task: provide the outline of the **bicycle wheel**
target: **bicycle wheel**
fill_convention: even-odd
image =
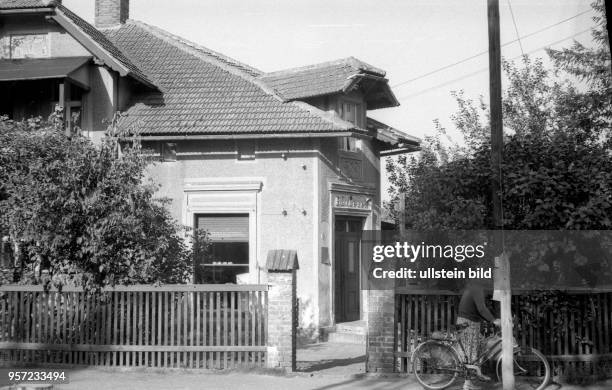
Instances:
[[[432,390],[437,390],[444,389],[451,385],[456,379],[460,371],[460,363],[456,353],[451,347],[441,343],[428,341],[419,345],[413,353],[412,366],[413,372],[420,384],[427,389]]]
[[[523,347],[514,351],[514,360],[513,367],[515,379],[515,390],[544,390],[549,383],[551,377],[550,366],[544,355],[536,349],[528,347]],[[502,360],[500,356],[497,363],[497,367],[496,371],[498,379],[501,381]]]

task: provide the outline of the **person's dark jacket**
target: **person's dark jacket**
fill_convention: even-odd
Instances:
[[[485,300],[484,291],[482,287],[475,284],[466,287],[459,304],[458,316],[476,322],[481,322],[484,320],[492,322],[496,319],[485,304]]]

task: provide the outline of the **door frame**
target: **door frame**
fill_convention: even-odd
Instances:
[[[372,210],[358,210],[340,209],[332,208],[330,229],[331,233],[330,246],[330,255],[332,256],[331,267],[331,279],[330,283],[331,289],[331,317],[333,320],[333,324],[337,324],[338,322],[336,318],[336,268],[336,249],[335,245],[336,237],[336,221],[337,217],[355,218],[359,218],[363,220],[362,231],[365,230],[371,229]],[[362,281],[363,275],[361,275],[362,261],[362,253],[359,259],[358,269],[360,273],[359,278],[360,304],[360,311],[359,318],[363,319],[365,301],[362,292]]]
[[[357,289],[358,311],[356,320],[361,320],[363,311],[362,282],[362,271],[361,273],[362,263],[361,241],[366,224],[367,217],[361,216],[337,214],[334,218],[334,239],[334,254],[333,271],[332,275],[334,283],[333,288],[334,289],[333,294],[334,306],[333,308],[335,323],[339,322],[338,317],[340,317],[338,311],[337,302],[339,298],[338,293],[339,287],[336,282],[339,277],[339,259],[336,257],[338,248],[336,245],[339,236],[352,236],[356,238],[358,237],[357,252],[357,260],[354,266],[355,268],[357,284]],[[360,222],[361,226],[358,232],[339,232],[336,230],[336,226],[339,219],[346,221],[353,221]],[[355,319],[342,318],[341,321],[355,321]],[[347,272],[344,268],[342,274],[347,274]],[[342,317],[346,314],[345,312]]]
[[[330,222],[326,228],[329,239],[328,243],[329,247],[330,271],[328,278],[329,288],[328,303],[329,301],[329,313],[332,325],[336,325],[335,310],[336,300],[335,291],[336,287],[335,282],[335,224],[336,216],[357,217],[364,219],[363,230],[372,230],[377,227],[380,210],[378,203],[378,194],[379,190],[378,186],[362,184],[352,184],[337,182],[328,182],[327,187],[328,204],[329,210],[327,214]],[[367,207],[353,207],[335,204],[334,199],[335,195],[355,195],[366,199]],[[367,293],[362,290],[363,274],[360,280],[360,289],[361,293],[360,306],[360,319],[364,319],[364,314],[367,309]]]

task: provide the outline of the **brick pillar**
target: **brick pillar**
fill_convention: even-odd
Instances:
[[[369,290],[368,297],[368,302],[367,323],[368,329],[366,359],[366,371],[372,373],[389,373],[394,372],[395,360],[394,353],[395,331],[395,294],[394,290]]]
[[[268,342],[267,367],[295,371],[296,367],[297,308],[296,285],[297,256],[295,251],[279,250],[269,251],[267,262],[268,273],[267,278],[269,286],[268,293]]]

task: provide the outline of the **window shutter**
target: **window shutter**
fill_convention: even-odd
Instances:
[[[211,241],[216,242],[222,241],[227,242],[249,242],[249,218],[248,214],[208,214],[206,215],[200,215],[197,217],[196,226],[200,229],[206,230],[209,234]]]

